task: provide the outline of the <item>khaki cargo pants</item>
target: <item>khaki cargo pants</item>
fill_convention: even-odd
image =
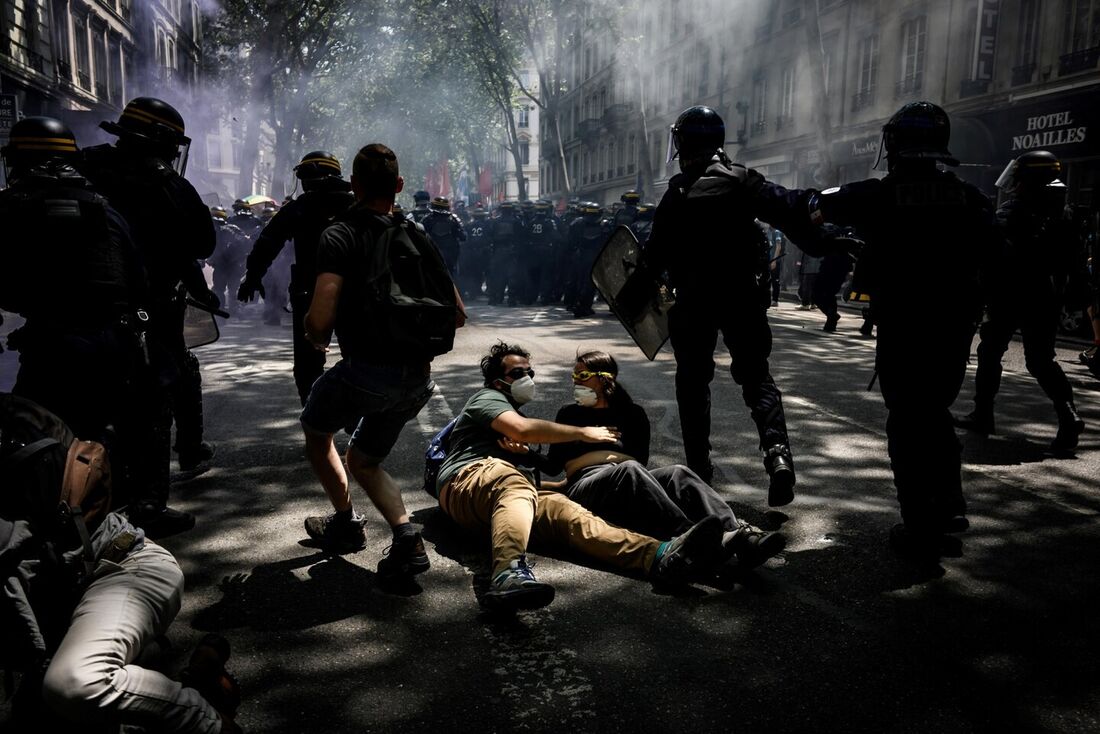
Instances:
[[[500,459],[488,458],[466,465],[447,482],[440,494],[439,503],[444,512],[464,528],[475,531],[490,530],[492,545],[493,577],[509,567],[510,562],[524,554],[531,539],[552,548],[567,548],[614,567],[647,574],[654,561],[661,541],[611,525],[560,493],[536,490],[527,477],[509,463]]]

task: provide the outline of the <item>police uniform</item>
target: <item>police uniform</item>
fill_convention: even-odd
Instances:
[[[259,235],[248,256],[246,276],[237,297],[246,299],[253,297],[251,292],[283,251],[288,240],[293,240],[293,265],[290,271],[290,303],[292,315],[293,375],[300,401],[304,405],[312,385],[325,369],[325,354],[311,345],[305,337],[303,319],[310,305],[316,280],[316,255],[321,234],[335,216],[345,211],[355,202],[349,184],[341,179],[338,161],[329,154],[323,155],[306,154],[296,168],[297,173],[305,166],[318,166],[333,174],[308,183],[306,191],[280,208]]]
[[[581,207],[582,216],[571,223],[569,232],[570,248],[573,254],[571,272],[571,283],[567,291],[567,302],[572,295],[572,303],[567,303],[575,317],[584,317],[594,314],[592,306],[595,294],[595,286],[591,279],[591,271],[594,263],[609,235],[609,230],[601,219],[598,205],[590,203]]]
[[[492,225],[483,209],[474,211],[473,217],[467,229],[467,239],[461,250],[458,271],[458,280],[463,297],[472,298],[481,294],[489,267],[492,243],[491,236]]]
[[[453,278],[457,272],[462,244],[466,239],[466,232],[461,220],[450,209],[450,202],[442,197],[438,197],[433,203],[429,212],[420,222],[431,239],[443,257]]]
[[[500,215],[491,221],[492,225],[491,231],[492,251],[489,276],[488,299],[489,305],[499,305],[503,303],[507,290],[509,305],[515,305],[515,283],[510,281],[514,271],[516,254],[522,234],[522,222],[517,214],[514,203],[506,201],[500,208]]]
[[[867,244],[859,263],[865,272],[879,330],[876,357],[879,383],[888,413],[886,428],[888,447],[903,523],[895,527],[890,538],[900,552],[939,557],[944,534],[968,527],[961,481],[961,449],[949,411],[963,383],[973,335],[982,305],[980,268],[1000,258],[1001,241],[991,203],[979,190],[936,166],[936,161],[957,164],[947,151],[950,123],[942,109],[925,101],[904,106],[884,127],[884,145],[890,172],[885,178],[865,180],[813,195],[810,204],[815,221],[853,227]],[[926,270],[914,268],[914,259],[935,264],[935,279],[930,281]],[[934,339],[923,338],[930,323],[937,331]],[[935,282],[936,291],[930,294],[929,283]]]

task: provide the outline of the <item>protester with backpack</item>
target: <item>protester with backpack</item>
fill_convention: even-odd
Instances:
[[[334,445],[334,436],[340,429],[354,430],[346,458],[349,469],[393,531],[393,544],[378,566],[380,576],[419,574],[430,567],[420,534],[411,524],[398,487],[381,465],[396,442],[404,424],[418,414],[435,388],[431,376],[431,359],[452,349],[455,330],[466,321],[462,304],[442,257],[420,225],[391,215],[395,196],[404,187],[395,153],[383,144],[368,144],[355,157],[351,182],[357,203],[324,231],[319,242],[314,296],[305,320],[305,336],[318,348],[326,352],[335,329],[343,358],[314,383],[301,416],[308,458],[335,510],[331,515],[306,518],[305,532],[329,551],[350,552],[364,547],[364,518],[353,511],[347,475]]]
[[[225,733],[241,731],[232,720],[237,702],[223,697],[221,712],[197,690],[212,690],[224,677],[229,644],[218,637],[219,654],[212,663],[189,671],[189,687],[134,662],[156,637],[164,633],[180,609],[184,577],[174,557],[118,513],[108,513],[111,497],[111,470],[103,445],[77,439],[58,417],[29,400],[0,392],[0,476],[4,477],[0,500],[0,576],[5,590],[0,596],[0,667],[7,673],[20,673],[20,685],[13,702],[11,720],[17,731],[75,731],[99,731],[96,726],[138,725],[165,732]]]

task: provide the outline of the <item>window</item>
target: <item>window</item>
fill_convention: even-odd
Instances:
[[[521,165],[525,166],[530,164],[530,146],[528,142],[520,142],[519,147],[519,156]]]
[[[211,137],[207,139],[207,154],[208,170],[214,170],[222,168],[222,151],[220,138]]]
[[[901,94],[916,92],[921,88],[926,44],[926,31],[927,23],[926,16],[922,15],[905,22],[902,26],[901,39],[902,43],[901,52],[901,75],[897,91]]]
[[[793,116],[793,106],[795,82],[795,70],[793,66],[787,66],[782,71],[780,83],[780,90],[779,109],[777,117],[777,128],[791,123]]]
[[[105,34],[105,29],[101,27],[93,27],[92,41],[93,49],[95,95],[100,99],[104,100],[108,99],[108,76],[107,53]]]
[[[1066,0],[1064,12],[1064,41],[1066,51],[1071,53],[1086,50],[1100,45],[1100,0]]]
[[[122,60],[120,42],[119,38],[112,38],[109,45],[108,60],[108,96],[110,101],[116,104],[121,104],[122,100]]]
[[[522,106],[516,109],[516,121],[519,128],[529,128],[529,111],[527,106]]]
[[[758,73],[753,82],[752,103],[753,117],[752,134],[761,134],[766,128],[767,111],[766,106],[767,82],[762,73]]]
[[[859,110],[868,107],[873,100],[877,82],[878,64],[878,35],[870,35],[860,41],[858,51],[859,74],[857,84],[857,91],[853,98],[853,111]]]
[[[74,15],[73,21],[78,83],[80,87],[86,90],[91,90],[91,78],[89,40],[87,16]]]
[[[1017,85],[1029,83],[1033,78],[1037,62],[1041,0],[1022,0],[1019,13],[1017,35],[1016,64],[1013,69],[1012,84]]]

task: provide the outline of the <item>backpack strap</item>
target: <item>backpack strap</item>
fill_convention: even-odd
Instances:
[[[19,449],[4,457],[0,462],[0,472],[9,470],[43,450],[52,446],[61,444],[58,440],[49,437],[45,437],[23,446]]]

